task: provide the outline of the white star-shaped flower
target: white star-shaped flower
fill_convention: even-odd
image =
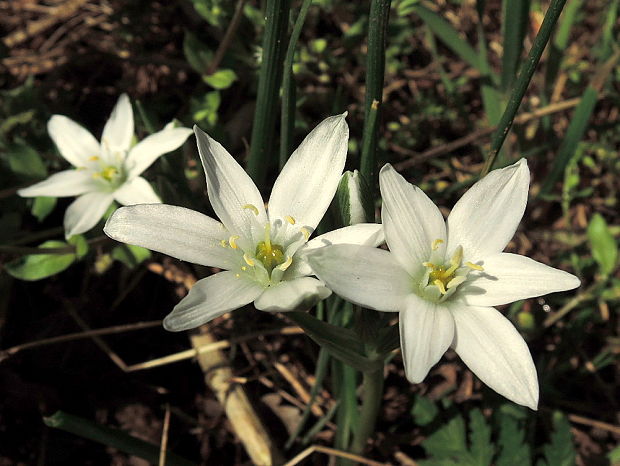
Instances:
[[[382,227],[377,224],[359,224],[333,231],[308,241],[327,209],[336,191],[346,158],[348,137],[348,128],[344,114],[327,118],[309,134],[290,158],[275,182],[266,210],[258,189],[244,170],[220,144],[195,126],[199,152],[206,175],[209,200],[221,223],[196,211],[169,205],[143,205],[120,208],[109,219],[104,230],[107,235],[119,241],[145,247],[193,263],[225,269],[196,283],[187,295],[164,320],[165,328],[172,331],[181,331],[199,326],[225,313],[253,302],[257,309],[268,311],[286,311],[310,307],[332,293],[322,282],[310,276],[313,272],[306,260],[307,251],[330,244],[349,243],[375,246],[383,242]]]
[[[180,147],[191,133],[189,128],[175,128],[168,124],[163,130],[149,136],[132,147],[134,132],[133,111],[128,97],[124,93],[119,99],[103,130],[101,143],[87,130],[72,120],[62,115],[53,115],[48,124],[48,131],[62,156],[75,167],[55,174],[43,181],[18,191],[19,196],[28,197],[46,196],[53,197],[67,197],[78,196],[65,212],[64,225],[66,237],[86,232],[96,225],[113,201],[126,205],[161,202],[149,183],[140,175],[159,157]]]
[[[450,346],[482,381],[497,392],[517,403],[536,409],[539,395],[536,370],[526,343],[512,324],[493,307],[518,300],[576,288],[580,283],[576,277],[523,256],[502,252],[514,234],[525,210],[530,177],[526,161],[522,160],[513,165],[492,172],[474,185],[456,204],[446,222],[437,207],[420,189],[410,184],[388,164],[380,172],[380,187],[383,200],[382,217],[388,251],[363,246],[343,245],[328,246],[312,253],[308,259],[316,274],[335,292],[354,303],[380,311],[398,311],[402,351],[406,374],[411,382],[420,383]]]

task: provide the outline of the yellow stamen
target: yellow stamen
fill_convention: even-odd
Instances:
[[[442,295],[444,295],[447,293],[443,282],[439,279],[437,279],[432,283],[438,287]]]
[[[479,271],[484,271],[484,269],[482,266],[475,264],[471,262],[466,262],[465,265],[466,266],[471,269]]]
[[[255,262],[246,252],[243,256],[244,261],[251,267],[253,267],[255,266]]]
[[[300,230],[304,236],[306,240],[307,242],[311,233],[304,227],[300,229]]]
[[[284,217],[287,222],[292,225],[295,225],[296,221],[295,220],[292,216],[286,216]]]
[[[422,265],[428,268],[434,268],[436,267],[433,263],[429,262],[423,262]]]
[[[252,204],[247,204],[243,206],[243,209],[247,209],[251,210],[254,214],[256,216],[260,215],[259,214],[259,211],[257,207]]]
[[[433,241],[432,246],[431,244],[432,250],[437,250],[441,244],[445,242],[441,239],[435,239],[437,240]]]
[[[236,243],[236,240],[240,238],[239,237],[238,235],[231,235],[228,241],[230,245],[230,247],[234,249],[238,249],[238,247]]]
[[[228,242],[227,244],[226,240],[222,239],[221,241],[220,239],[220,246],[224,248],[226,248],[228,246]]]
[[[246,266],[242,266],[241,269],[243,271],[247,271],[247,267]]]
[[[240,278],[240,274],[239,273],[235,273],[235,277],[238,278]]]
[[[97,172],[93,173],[91,174],[93,175],[91,175],[93,179],[97,179],[101,178],[101,173]]]
[[[90,161],[97,161],[101,158],[99,156],[95,155],[90,157],[87,159]]]
[[[276,267],[279,269],[283,271],[285,271],[289,268],[292,263],[293,259],[292,256],[288,256],[286,261],[278,266]]]

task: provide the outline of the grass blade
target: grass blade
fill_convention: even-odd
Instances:
[[[503,49],[501,75],[500,76],[501,88],[504,92],[508,90],[512,84],[516,76],[519,62],[523,48],[523,43],[529,18],[530,0],[513,0],[503,2],[502,18],[503,38]]]

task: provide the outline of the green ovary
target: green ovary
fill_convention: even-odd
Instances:
[[[284,251],[282,246],[268,242],[262,241],[258,243],[256,250],[255,258],[261,262],[270,274],[274,268],[284,263],[285,261]]]

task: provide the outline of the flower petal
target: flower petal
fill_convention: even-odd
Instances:
[[[530,176],[526,160],[522,159],[518,162],[505,168],[493,171],[472,186],[455,205],[447,220],[448,230],[448,255],[459,245],[463,246],[464,260],[475,262],[488,256],[502,251],[514,235],[525,210],[527,201]]]
[[[92,177],[90,173],[84,170],[80,170],[70,169],[53,174],[47,179],[26,188],[18,190],[18,194],[23,197],[34,197],[41,196],[58,197],[77,196],[96,189],[96,182]]]
[[[228,269],[236,268],[241,260],[241,253],[229,247],[223,247],[220,241],[229,239],[230,234],[220,222],[200,213],[186,208],[162,204],[143,204],[118,209],[108,220],[105,226],[104,231],[108,236],[118,241],[140,246],[169,255],[178,259],[202,265]]]
[[[360,223],[328,232],[313,239],[300,248],[295,255],[293,263],[287,270],[285,277],[290,278],[311,275],[312,269],[306,260],[306,253],[320,247],[336,244],[352,244],[376,247],[385,242],[382,225],[371,223]]]
[[[435,204],[417,187],[409,183],[387,163],[380,171],[380,188],[383,201],[382,212],[382,222],[385,229],[386,241],[390,249],[401,264],[411,275],[417,274],[419,270],[423,268],[422,263],[430,259],[432,250],[431,246],[435,240],[446,240],[446,229],[445,222],[441,213]],[[446,245],[440,242],[437,246],[440,255]]]
[[[113,201],[113,194],[96,191],[87,193],[80,196],[73,202],[69,206],[65,212],[64,221],[65,236],[68,238],[74,235],[80,234],[89,230],[97,224]]]
[[[267,217],[261,195],[253,181],[235,160],[219,143],[195,126],[194,130],[197,140],[199,152],[206,175],[208,196],[212,206],[219,218],[232,234],[242,235],[247,239],[251,239],[256,244],[260,238],[256,237],[257,233],[253,227],[256,223],[267,224]],[[251,209],[244,208],[247,204],[256,207],[258,215]]]
[[[299,225],[315,229],[325,213],[334,196],[345,164],[349,131],[345,118],[346,114],[328,117],[311,131],[289,159],[275,182],[268,204],[269,218],[272,223],[279,219],[283,220],[288,216],[293,217]]]
[[[264,288],[252,281],[236,277],[234,272],[224,271],[198,281],[190,290],[188,294],[173,310],[164,320],[163,326],[166,330],[178,332],[198,327],[230,311],[241,307],[251,302],[262,292]]]
[[[90,157],[96,156],[100,156],[100,145],[93,135],[87,130],[72,120],[62,115],[53,115],[48,122],[47,126],[48,132],[62,156],[75,167],[82,167],[86,166]]]
[[[536,369],[526,343],[511,322],[492,307],[471,307],[451,308],[456,326],[454,348],[464,362],[478,377],[481,381],[500,394],[516,403],[537,410],[539,392]]]
[[[132,106],[128,97],[126,94],[122,94],[119,98],[111,114],[104,127],[102,135],[102,145],[106,147],[109,152],[119,151],[123,153],[129,150],[134,134],[134,123]]]
[[[317,276],[326,283],[328,287],[341,296],[353,303],[381,311],[399,311],[404,308],[406,296],[412,293],[412,279],[399,264],[392,254],[385,250],[364,246],[343,244],[322,247],[308,253],[308,261]]]
[[[514,301],[577,288],[580,284],[580,280],[572,274],[548,266],[524,256],[506,253],[500,253],[485,258],[483,262],[484,272],[479,274],[474,280],[467,281],[460,292],[465,295],[468,303],[477,306],[492,306],[510,303]]]
[[[444,306],[421,299],[414,295],[410,295],[407,300],[407,307],[399,313],[399,324],[402,353],[406,376],[411,383],[419,383],[423,381],[432,366],[436,364],[453,342],[454,334],[454,320],[449,310]]]
[[[148,204],[152,204],[161,203],[161,201],[147,180],[141,177],[137,177],[126,182],[118,189],[114,193],[114,197],[116,201],[123,205]]]
[[[326,298],[331,295],[331,291],[320,281],[310,277],[301,277],[293,280],[285,281],[280,282],[276,285],[268,287],[255,301],[254,304],[257,309],[270,312],[282,312],[300,310],[306,310],[312,307],[318,302]]]
[[[130,151],[127,157],[126,166],[129,178],[137,176],[141,174],[157,160],[162,155],[175,150],[183,144],[192,132],[190,128],[170,128],[155,133],[147,137],[134,146]]]

